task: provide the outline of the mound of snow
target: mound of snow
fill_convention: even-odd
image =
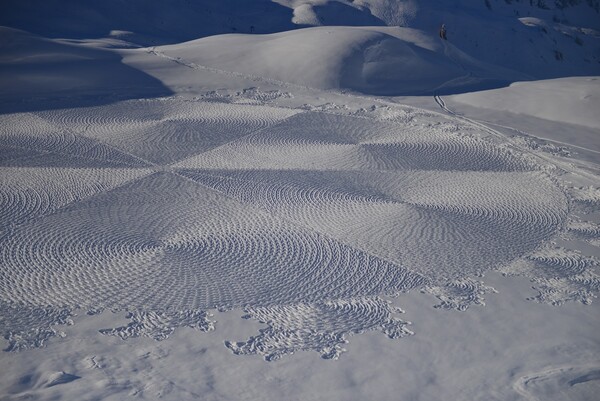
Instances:
[[[489,66],[466,55],[451,45],[412,29],[383,27],[315,27],[268,35],[221,35],[175,45],[159,47],[156,51],[192,66],[205,66],[252,76],[288,82],[303,86],[322,89],[344,88],[371,94],[388,95],[430,94],[436,91],[451,91],[460,88],[478,86],[507,77],[517,79],[524,77],[510,71]]]

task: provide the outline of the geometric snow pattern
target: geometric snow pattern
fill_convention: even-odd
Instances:
[[[189,327],[211,328],[203,311],[212,308],[244,308],[253,316],[274,316],[268,332],[262,333],[271,357],[304,348],[336,356],[345,333],[378,327],[385,332],[409,333],[377,296],[425,286],[437,288],[505,265],[536,250],[565,224],[568,207],[564,193],[525,156],[465,132],[445,129],[443,124],[414,124],[255,105],[163,99],[127,101],[104,106],[1,116],[0,126],[0,304],[39,310],[50,307],[127,310],[138,319],[132,328],[148,327],[164,340],[171,331],[158,326],[183,319]],[[287,327],[276,317],[309,313],[313,327],[328,327],[327,322],[340,322],[330,334],[314,329],[306,335],[299,326]],[[257,338],[251,343],[227,343],[235,353],[255,353]],[[345,317],[363,315],[364,328]],[[10,319],[4,319],[0,330],[10,330]],[[105,333],[128,333],[129,328]],[[281,333],[295,333],[291,340]]]

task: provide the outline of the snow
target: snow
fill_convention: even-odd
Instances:
[[[540,8],[527,1],[471,1],[305,0],[198,2],[118,2],[5,2],[0,18],[0,66],[3,91],[0,95],[0,326],[5,350],[0,358],[0,399],[240,399],[589,400],[598,392],[598,317],[600,209],[597,30],[595,1]],[[436,37],[441,20],[448,25],[449,42]],[[482,38],[493,28],[499,40],[484,47]]]
[[[122,63],[119,55],[101,48],[71,44],[64,41],[48,39],[19,30],[0,26],[0,34],[3,39],[0,43],[0,84],[2,88],[0,103],[4,112],[22,110],[28,111],[35,107],[35,100],[44,98],[44,102],[51,100],[62,106],[76,107],[86,102],[81,100],[81,96],[87,96],[92,104],[100,103],[98,97],[116,97],[125,99],[137,96],[157,96],[173,94],[162,83],[148,75]]]
[[[345,346],[349,350],[338,361],[325,361],[313,352],[299,352],[268,364],[262,358],[236,356],[223,347],[223,338],[238,340],[255,334],[262,325],[252,320],[240,319],[241,313],[236,311],[217,313],[217,331],[201,332],[186,328],[176,330],[168,340],[158,342],[147,337],[124,341],[117,337],[97,335],[98,329],[124,324],[107,312],[92,316],[79,316],[77,324],[63,327],[68,336],[42,350],[42,359],[38,350],[4,354],[0,361],[3,366],[3,394],[15,398],[21,394],[43,398],[83,399],[94,396],[107,400],[134,399],[173,399],[198,398],[210,400],[233,399],[331,399],[336,400],[387,399],[399,396],[416,400],[467,400],[485,398],[500,400],[592,400],[597,387],[594,379],[572,386],[560,384],[578,379],[582,380],[597,370],[597,358],[590,350],[597,349],[598,305],[567,304],[559,308],[523,300],[523,294],[532,293],[527,280],[491,275],[485,278],[501,293],[489,297],[484,308],[471,308],[465,313],[430,308],[434,298],[416,292],[393,299],[407,311],[401,317],[412,321],[413,336],[393,340],[376,332],[353,335]],[[51,375],[62,371],[82,377],[73,382],[48,388],[44,387]]]
[[[509,87],[488,91],[470,93],[454,96],[452,100],[472,106],[487,109],[500,110],[517,114],[522,114],[552,121],[581,125],[594,129],[600,129],[600,122],[597,115],[597,107],[600,100],[600,80],[596,77],[572,77],[559,79],[528,82],[521,82],[513,83]],[[542,101],[538,99],[552,99],[552,101]]]

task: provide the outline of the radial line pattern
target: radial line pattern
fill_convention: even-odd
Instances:
[[[132,310],[132,326],[103,332],[124,337],[144,335],[165,339],[172,330],[161,326],[177,322],[206,331],[212,327],[203,309],[244,307],[255,318],[269,321],[269,328],[261,338],[228,345],[235,353],[258,353],[271,358],[296,349],[316,349],[331,358],[339,354],[345,333],[378,327],[391,337],[408,334],[404,323],[390,317],[391,310],[376,296],[429,285],[447,306],[479,302],[484,287],[466,277],[506,265],[528,254],[537,264],[567,266],[570,284],[597,283],[590,266],[568,265],[534,253],[564,225],[568,210],[567,197],[549,177],[518,152],[482,139],[456,121],[426,114],[415,115],[387,120],[253,105],[168,99],[127,101],[104,106],[1,116],[0,121],[0,225],[10,228],[0,231],[0,304],[31,311],[77,308]],[[29,327],[4,319],[0,329],[27,331]],[[24,320],[33,328],[35,319]],[[45,328],[49,318],[39,322]]]

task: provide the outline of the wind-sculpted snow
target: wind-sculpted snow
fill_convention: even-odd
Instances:
[[[556,393],[562,398],[574,400],[591,400],[598,397],[595,396],[600,378],[600,368],[595,364],[580,364],[563,366],[558,368],[550,368],[520,377],[513,385],[513,388],[521,395],[524,400],[531,401],[539,401],[547,399]]]
[[[118,102],[108,106],[5,115],[0,118],[0,225],[0,302],[4,316],[0,325],[12,351],[35,346],[58,333],[52,326],[65,323],[73,310],[126,311],[132,323],[101,332],[123,338],[146,336],[162,341],[181,325],[203,331],[214,329],[208,310],[241,308],[268,327],[245,342],[226,342],[235,354],[259,354],[270,360],[297,350],[316,350],[327,358],[338,358],[349,333],[378,329],[393,338],[407,335],[406,323],[392,316],[395,310],[379,297],[418,288],[433,294],[441,301],[440,307],[463,310],[484,302],[484,295],[495,290],[472,278],[492,269],[528,276],[537,283],[543,302],[571,299],[588,302],[598,290],[596,263],[570,254],[545,253],[539,249],[565,229],[591,235],[596,231],[569,223],[569,197],[531,157],[522,155],[517,149],[487,139],[475,127],[453,118],[391,106],[352,111],[343,107],[323,112],[274,107],[259,103],[284,95],[250,90],[220,100],[217,95],[191,100],[175,98]]]

